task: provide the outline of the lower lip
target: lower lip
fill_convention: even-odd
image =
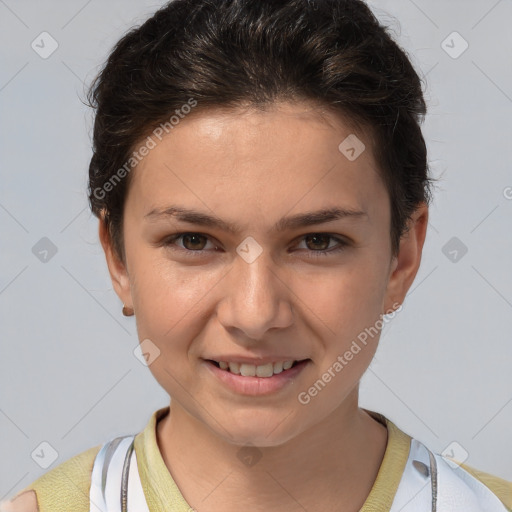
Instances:
[[[240,394],[254,396],[268,395],[276,392],[288,385],[301,373],[310,360],[305,360],[298,363],[288,370],[283,370],[280,374],[275,374],[271,377],[247,377],[235,374],[229,371],[218,368],[215,364],[205,360],[204,363],[209,371],[225,385],[234,391]]]

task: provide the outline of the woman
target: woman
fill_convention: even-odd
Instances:
[[[174,0],[120,40],[91,89],[90,102],[96,110],[89,188],[90,205],[99,220],[99,235],[115,290],[122,302],[124,315],[135,315],[143,360],[172,399],[170,405],[155,412],[143,432],[110,440],[68,460],[24,489],[5,510],[74,511],[257,511],[501,511],[512,510],[506,482],[433,453],[381,415],[358,407],[358,384],[374,355],[383,323],[398,311],[418,271],[427,226],[430,184],[425,143],[419,126],[426,112],[420,79],[406,56],[362,1]]]

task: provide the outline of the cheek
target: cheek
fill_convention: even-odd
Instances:
[[[138,319],[158,337],[162,337],[182,321],[186,323],[188,318],[199,305],[202,299],[215,285],[215,277],[195,267],[189,267],[179,266],[165,257],[164,249],[141,249],[133,254],[131,275],[132,283],[132,295]]]
[[[317,362],[316,374],[302,391],[300,404],[307,404],[308,414],[316,414],[320,416],[327,410],[332,410],[338,406],[357,385],[370,363],[376,351],[382,325],[380,317],[385,288],[386,276],[384,266],[361,261],[359,265],[354,265],[350,270],[344,269],[321,281],[321,287],[311,286],[308,294],[305,288],[302,293],[308,298],[307,303],[314,315],[308,314],[318,327],[320,343]]]
[[[199,274],[194,279],[191,272],[187,278],[182,271],[176,271],[169,262],[162,259],[150,261],[141,257],[134,266],[133,274],[135,285],[131,290],[134,303],[138,336],[141,341],[149,339],[159,350],[159,356],[150,364],[149,368],[155,378],[168,393],[179,396],[181,385],[191,389],[193,385],[188,369],[190,346],[205,327],[198,319],[198,309],[202,304],[201,299],[209,286]]]
[[[318,323],[326,334],[326,338],[347,340],[351,336],[356,335],[369,324],[375,323],[381,312],[387,281],[387,275],[385,265],[369,254],[360,253],[351,262],[332,269],[328,272],[318,273],[314,276],[302,277],[296,280],[294,291],[304,306],[304,311],[312,312]]]
[[[148,252],[145,257],[140,256],[132,267],[135,284],[132,295],[134,303],[138,336],[141,341],[148,339],[159,349],[159,357],[148,367],[160,385],[172,395],[180,396],[181,385],[190,390],[198,386],[189,370],[197,340],[206,328],[206,324],[212,313],[208,299],[209,294],[222,276],[206,272],[193,267],[187,268],[177,266],[162,256],[156,257],[157,251]]]

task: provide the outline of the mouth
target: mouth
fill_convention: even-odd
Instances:
[[[271,361],[266,359],[264,363],[255,359],[243,361],[243,358],[235,358],[239,360],[221,361],[204,358],[203,363],[211,376],[224,387],[239,395],[265,397],[292,389],[294,385],[312,361],[312,359]]]
[[[218,361],[208,359],[207,362],[226,372],[243,377],[256,377],[269,378],[282,373],[286,373],[299,364],[310,360],[309,359],[272,362],[260,365],[249,364],[236,362]]]

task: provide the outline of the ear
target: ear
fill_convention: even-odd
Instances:
[[[125,263],[121,261],[114,248],[112,242],[107,225],[102,215],[99,221],[99,238],[105,254],[108,268],[114,289],[116,293],[124,305],[128,307],[133,307],[131,293],[130,281]]]
[[[384,304],[384,314],[396,309],[396,304],[402,304],[409,289],[419,269],[428,221],[428,206],[422,202],[414,212],[408,222],[408,230],[401,238],[398,254],[392,258],[389,279]]]

